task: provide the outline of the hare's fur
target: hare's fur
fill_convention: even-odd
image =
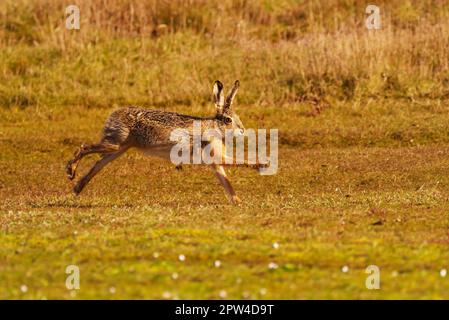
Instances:
[[[103,129],[103,136],[99,143],[90,145],[82,144],[67,165],[66,170],[70,179],[74,179],[79,161],[85,156],[92,153],[101,153],[101,159],[96,162],[87,174],[80,179],[73,189],[75,194],[79,194],[90,180],[108,163],[117,158],[133,146],[150,155],[170,159],[170,150],[176,142],[170,141],[170,135],[174,129],[185,129],[192,130],[193,122],[200,120],[202,130],[212,128],[217,129],[224,134],[224,130],[230,128],[243,134],[244,128],[239,118],[231,108],[232,103],[240,83],[237,80],[226,99],[222,95],[223,85],[217,80],[214,85],[214,96],[217,112],[214,117],[204,118],[157,110],[148,110],[136,107],[122,108],[111,113]],[[237,166],[231,161],[224,161],[226,158],[223,140],[212,139],[206,143],[211,145],[213,152],[219,154],[222,158],[221,164],[210,164],[233,203],[240,202],[233,189],[222,166]],[[265,165],[258,164],[252,165],[245,163],[240,165],[251,167],[257,169]]]

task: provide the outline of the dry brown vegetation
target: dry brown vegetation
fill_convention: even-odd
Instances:
[[[239,77],[246,86],[239,101],[248,104],[280,105],[302,102],[328,105],[344,99],[357,102],[392,97],[413,102],[425,99],[448,99],[449,9],[446,1],[387,1],[378,3],[382,9],[382,30],[368,31],[364,26],[364,1],[358,1],[177,1],[79,1],[81,16],[81,30],[65,30],[64,10],[66,3],[60,0],[32,1],[7,1],[0,4],[0,43],[5,48],[0,55],[1,69],[0,102],[5,106],[76,104],[107,107],[117,103],[141,103],[166,106],[174,103],[201,104],[210,102],[210,83],[217,78],[229,81]]]

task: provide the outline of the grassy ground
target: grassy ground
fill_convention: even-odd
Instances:
[[[71,184],[64,175],[64,164],[80,141],[95,141],[108,110],[78,108],[65,110],[61,108],[26,111],[18,109],[1,112],[0,161],[1,232],[0,269],[1,298],[223,298],[255,298],[448,298],[449,278],[440,277],[440,269],[447,268],[449,239],[448,190],[449,145],[446,135],[448,122],[444,118],[434,117],[442,142],[422,145],[406,141],[401,145],[338,147],[338,138],[322,137],[326,148],[311,145],[300,148],[283,144],[280,148],[280,170],[275,176],[259,176],[250,169],[230,169],[231,180],[244,203],[240,207],[227,204],[222,189],[211,172],[205,168],[187,167],[178,172],[170,163],[146,157],[134,151],[114,162],[95,178],[82,195],[75,197],[70,192]],[[310,129],[301,133],[302,141],[315,140],[315,132],[326,129],[332,137],[339,126],[327,126],[327,119],[347,124],[359,119],[359,115],[346,113],[347,106],[314,121],[298,112],[292,112],[288,121],[314,123]],[[75,295],[65,288],[65,267],[72,264],[80,266],[81,288]],[[365,132],[365,140],[390,141],[389,122],[401,121],[394,115],[386,118],[378,130]],[[379,266],[381,273],[381,290],[365,289],[365,268],[372,264]],[[268,116],[270,108],[240,107],[242,120],[250,119],[253,112]],[[429,134],[425,129],[408,132],[407,140],[421,141]],[[81,164],[85,171],[93,157]],[[279,268],[270,270],[269,263],[275,263]],[[374,107],[360,113],[380,111]],[[216,259],[222,263],[219,268],[214,266]],[[178,259],[182,253],[186,258],[184,262]],[[27,286],[27,292],[20,291],[23,285]],[[342,273],[344,265],[350,269]],[[186,107],[174,108],[186,111]]]
[[[366,1],[354,0],[264,0],[165,1],[147,0],[80,0],[81,30],[65,30],[65,0],[4,0],[0,5],[0,298],[193,298],[449,298],[449,276],[443,277],[449,261],[449,113],[449,7],[446,0],[379,1],[382,29],[369,31],[364,27]],[[260,176],[252,170],[231,169],[228,174],[243,203],[239,206],[228,205],[222,188],[208,168],[188,167],[178,172],[172,164],[131,151],[107,167],[76,197],[71,193],[72,183],[65,177],[64,164],[82,142],[96,142],[108,113],[116,107],[132,104],[198,115],[212,115],[211,85],[218,78],[228,86],[236,79],[242,80],[235,106],[246,128],[279,128],[279,172],[273,176]],[[67,265],[76,264],[81,270],[81,290],[71,291],[65,287]],[[381,290],[367,290],[365,267],[376,264],[381,270]],[[81,163],[81,174],[95,161],[94,155]]]

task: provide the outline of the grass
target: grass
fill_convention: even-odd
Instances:
[[[449,8],[444,0],[378,2],[382,16],[382,30],[368,31],[364,28],[365,1],[257,1],[249,0],[193,1],[113,0],[105,2],[80,0],[81,30],[64,30],[64,0],[7,0],[0,3],[0,239],[0,299],[91,299],[95,298],[268,299],[394,299],[449,298],[449,279],[440,275],[440,270],[448,269],[449,210],[449,116],[447,112],[449,92]],[[237,78],[242,81],[235,108],[247,128],[279,128],[279,173],[264,177],[244,168],[229,170],[230,179],[243,202],[240,206],[230,206],[210,169],[191,166],[177,172],[172,164],[131,151],[105,168],[77,198],[71,193],[72,183],[65,177],[64,164],[82,142],[96,142],[108,113],[116,107],[132,104],[198,115],[212,115],[211,84],[218,78],[228,85]],[[374,263],[381,270],[381,290],[366,290],[366,268]],[[67,265],[80,266],[81,290],[71,291],[65,287]],[[81,163],[80,175],[94,162],[94,155]]]
[[[449,282],[438,273],[447,266],[448,256],[448,167],[447,120],[437,117],[433,120],[445,129],[439,131],[442,142],[419,145],[408,142],[401,145],[395,140],[391,146],[338,146],[338,140],[323,142],[326,147],[315,146],[300,148],[283,144],[280,148],[280,170],[275,176],[259,176],[249,169],[230,169],[231,180],[244,202],[241,206],[228,205],[221,187],[209,169],[197,167],[185,167],[180,173],[170,163],[131,152],[113,163],[96,177],[80,197],[70,194],[71,184],[64,175],[64,163],[80,141],[92,141],[98,134],[107,110],[78,107],[67,110],[61,108],[36,110],[31,113],[18,109],[2,111],[1,118],[6,125],[1,129],[0,192],[2,200],[0,219],[2,248],[0,270],[1,298],[106,298],[180,298],[184,299],[221,298],[225,289],[227,298],[258,298],[289,299],[318,298],[447,298]],[[311,130],[302,132],[303,140],[315,139],[314,131],[338,129],[327,127],[326,118],[347,123],[359,117],[345,112],[322,115],[323,121],[315,121]],[[72,264],[80,266],[81,288],[75,295],[65,288],[65,268]],[[381,290],[367,290],[365,268],[373,263],[381,269]],[[241,106],[241,119],[250,119],[252,111],[268,117],[271,109]],[[387,125],[366,134],[367,141],[388,136],[388,120]],[[408,138],[418,141],[426,139],[419,130],[408,132]],[[310,118],[300,114],[288,121],[308,122]],[[93,157],[81,164],[85,171]],[[269,263],[277,263],[278,269],[269,269]],[[180,253],[186,256],[184,263],[178,260]],[[222,261],[220,268],[213,267],[216,260]],[[349,267],[347,274],[340,271],[344,265]],[[22,285],[28,286],[28,292],[19,291]],[[402,121],[392,114],[389,121]]]

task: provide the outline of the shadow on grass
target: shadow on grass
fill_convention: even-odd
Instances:
[[[82,200],[77,198],[73,195],[74,196],[70,196],[59,198],[53,198],[49,199],[47,198],[35,200],[28,201],[27,203],[30,207],[35,208],[71,208],[86,209],[93,208],[116,209],[128,209],[136,207],[136,204],[126,203],[117,204],[116,202],[109,202],[104,199],[90,200]]]

